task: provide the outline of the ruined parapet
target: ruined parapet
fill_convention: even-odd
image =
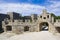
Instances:
[[[14,22],[14,26],[16,23],[16,25],[24,23],[23,20],[14,20],[13,24]]]
[[[2,20],[2,28],[4,28],[5,24],[4,20],[3,22]]]
[[[3,22],[2,20],[2,25],[6,25],[10,23],[9,22],[8,18],[5,18]]]
[[[57,18],[55,23],[59,23],[58,22]]]
[[[5,32],[6,32],[6,28],[5,25],[6,25],[4,21],[2,21],[2,28],[4,31]]]
[[[14,22],[18,22],[18,20],[14,20]]]
[[[55,27],[60,27],[60,19],[56,19],[56,22],[54,23]]]
[[[30,22],[30,20],[26,20],[25,18],[25,22]]]
[[[19,22],[23,22],[23,20],[18,20]]]
[[[5,24],[7,24],[11,21],[7,18],[5,18],[4,21]]]
[[[54,23],[54,17],[52,17],[52,23]]]
[[[56,19],[56,22],[60,22],[60,19]]]
[[[32,14],[31,16],[32,22],[36,22],[38,20],[37,17],[38,17],[37,14]]]

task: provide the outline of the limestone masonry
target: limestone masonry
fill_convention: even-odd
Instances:
[[[17,13],[13,12],[8,12],[7,15],[10,15],[8,17],[3,20],[5,21],[2,21],[2,27],[4,31],[5,32],[9,32],[7,31],[11,32],[16,33],[21,33],[29,31],[30,32],[35,32],[44,31],[48,31],[54,33],[60,33],[60,20],[58,19],[57,18],[55,22],[54,20],[54,16],[50,16],[52,15],[45,10],[43,10],[41,15],[33,14],[30,16],[25,16],[23,17]]]

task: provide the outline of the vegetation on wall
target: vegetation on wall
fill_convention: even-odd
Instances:
[[[60,16],[57,16],[52,13],[51,12],[51,16],[55,17],[54,18],[54,21],[56,21],[56,19],[60,19]]]

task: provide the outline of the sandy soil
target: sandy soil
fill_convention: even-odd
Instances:
[[[60,40],[60,36],[59,35],[55,35],[47,31],[44,31],[40,32],[26,32],[23,34],[15,35],[17,34],[11,33],[4,33],[0,34],[0,40]]]

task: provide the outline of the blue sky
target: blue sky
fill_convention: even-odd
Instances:
[[[38,5],[46,5],[49,4],[47,5],[52,4],[52,3],[47,0],[3,0],[0,2],[11,3],[25,3]]]
[[[41,14],[43,9],[47,9],[47,11],[51,13],[51,12],[55,14],[56,15],[60,15],[60,0],[0,0],[0,13],[1,13],[14,12],[12,11],[20,13],[24,15],[28,15],[36,13],[34,14]]]

